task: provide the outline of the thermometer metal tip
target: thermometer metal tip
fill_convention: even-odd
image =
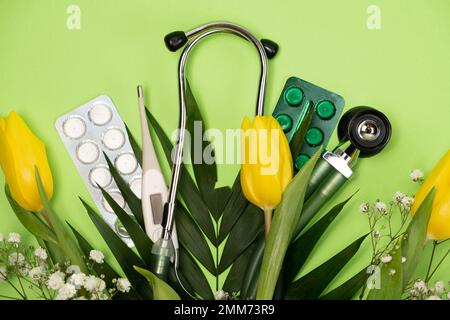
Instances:
[[[142,98],[143,96],[143,87],[140,85],[138,85],[137,88],[138,98]]]

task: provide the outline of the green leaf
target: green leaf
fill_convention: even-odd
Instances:
[[[135,252],[128,247],[121,239],[99,215],[82,199],[80,198],[90,218],[103,238],[118,262],[126,276],[132,285],[144,299],[152,299],[153,296],[151,288],[144,282],[140,274],[135,271],[134,266],[138,266],[145,267],[144,262],[137,256]]]
[[[230,233],[222,253],[219,266],[219,274],[225,271],[256,239],[258,235],[262,235],[264,221],[263,214],[260,209],[253,205],[249,204],[244,212],[234,226]]]
[[[362,243],[367,236],[367,234],[358,239],[324,263],[307,274],[289,285],[286,294],[285,298],[290,300],[313,299],[317,299],[323,292],[342,269],[358,251]]]
[[[143,230],[145,230],[145,225],[143,215],[142,207],[142,203],[140,199],[136,196],[122,176],[120,175],[115,167],[106,154],[104,154],[110,171],[112,176],[118,187],[125,201],[128,205],[132,213],[136,219]]]
[[[365,268],[348,280],[336,288],[324,295],[319,298],[325,300],[349,300],[353,298],[362,288],[365,284],[367,277],[367,268]]]
[[[47,214],[48,219],[56,236],[58,240],[58,247],[62,250],[66,257],[71,263],[80,267],[81,271],[87,273],[87,268],[81,256],[81,253],[79,249],[76,245],[74,241],[65,228],[62,222],[59,217],[53,209],[48,198],[45,190],[42,183],[37,167],[35,169],[35,175],[39,194],[44,207],[45,213],[42,214]]]
[[[236,178],[232,188],[231,193],[224,208],[223,212],[222,219],[220,226],[218,239],[218,243],[222,243],[226,238],[229,234],[235,223],[236,223],[247,207],[249,203],[242,191],[240,180],[240,171]]]
[[[130,144],[132,148],[136,158],[140,166],[141,165],[142,167],[142,150],[140,146],[138,144],[134,136],[125,123],[125,125],[126,130],[129,140]]]
[[[121,206],[117,204],[117,203],[103,188],[99,187],[105,200],[106,200],[124,227],[127,231],[135,246],[140,256],[144,262],[147,267],[150,267],[152,260],[152,256],[151,251],[153,244],[150,239],[144,231]]]
[[[136,266],[135,265],[135,270],[145,277],[149,283],[153,290],[154,296],[154,300],[180,300],[179,295],[165,282],[149,271]]]
[[[106,261],[102,264],[93,264],[92,267],[98,276],[103,275],[105,276],[104,280],[108,288],[113,288],[112,279],[122,278]],[[89,257],[90,252],[94,249],[84,237],[69,223],[68,224],[72,230],[85,257]],[[130,299],[140,299],[140,297],[133,287],[131,288],[129,293],[124,293],[118,292],[114,297],[115,300]]]
[[[250,247],[245,250],[236,260],[233,264],[228,274],[223,286],[223,291],[230,293],[237,293],[241,290],[243,283],[246,270],[251,257],[256,247],[256,243],[253,243]]]
[[[411,221],[405,233],[405,239],[402,243],[402,253],[406,260],[403,264],[403,284],[405,287],[413,275],[417,265],[418,264],[423,253],[425,244],[428,224],[430,217],[434,198],[436,193],[434,187],[429,193],[420,206]]]
[[[215,263],[208,245],[200,230],[182,204],[178,203],[176,207],[176,214],[175,216],[178,236],[182,245],[185,246],[188,251],[193,254],[208,271],[215,275],[216,271]]]
[[[305,109],[307,113],[306,114],[304,120],[300,122],[300,126],[296,132],[294,134],[290,143],[290,148],[293,159],[297,158],[303,146],[305,140],[306,134],[306,133],[310,127],[314,113],[315,107],[314,109],[314,105],[311,106],[312,102],[308,101],[307,109]]]
[[[379,273],[380,278],[379,281],[380,287],[377,289],[376,287],[370,290],[368,295],[367,300],[401,300],[403,292],[403,277],[402,254],[402,249],[397,249],[399,250],[394,249],[394,251],[390,253],[392,260],[388,263],[383,263],[378,267],[381,269]],[[401,238],[396,246],[401,246]],[[392,270],[396,270],[394,274],[391,273]],[[374,275],[376,278],[377,274]]]
[[[214,299],[214,295],[208,282],[204,274],[196,262],[188,252],[181,246],[179,250],[180,257],[180,261],[179,272],[183,279],[185,279],[189,285],[201,298],[209,300]],[[186,286],[185,282],[182,284]]]
[[[272,299],[273,295],[287,249],[292,239],[295,227],[300,217],[302,211],[305,193],[311,173],[320,155],[322,147],[320,148],[293,179],[284,192],[281,202],[275,211],[271,228],[266,243],[258,284],[256,299],[261,300],[268,300]]]
[[[294,279],[299,272],[319,240],[334,220],[343,209],[348,202],[354,195],[353,193],[349,198],[335,206],[326,214],[309,229],[290,245],[284,263],[284,271],[285,281],[290,282]]]
[[[196,149],[197,141],[193,141],[191,144],[191,157],[194,175],[201,195],[214,217],[218,217],[222,213],[218,211],[217,205],[211,198],[215,191],[215,187],[217,180],[217,167],[214,158],[214,160],[211,164],[204,162],[203,155],[204,150],[209,150],[214,148],[210,141],[204,139],[204,133],[206,130],[206,125],[204,121],[195,98],[192,93],[189,83],[187,81],[186,90],[186,107],[187,119],[186,128],[193,139],[197,138],[201,143],[199,150]],[[201,130],[198,126],[200,122],[202,125]],[[214,151],[209,153],[214,155]],[[197,127],[194,126],[197,122]]]
[[[201,229],[212,243],[216,244],[216,235],[214,226],[208,209],[201,197],[198,189],[189,173],[187,171],[184,165],[181,165],[180,180],[178,187],[178,191],[185,203],[187,208]],[[167,160],[171,165],[171,154],[173,146],[169,139],[157,121],[150,112],[146,108],[146,113],[151,126],[154,130],[160,142]]]
[[[29,212],[20,207],[20,206],[12,197],[10,193],[9,187],[5,184],[5,191],[6,197],[9,202],[12,209],[23,226],[31,233],[37,237],[54,244],[58,244],[57,238],[54,232],[32,212]]]

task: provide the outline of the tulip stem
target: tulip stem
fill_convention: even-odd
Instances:
[[[265,237],[267,240],[270,229],[272,221],[272,215],[273,209],[269,209],[265,208],[264,210],[265,226]]]

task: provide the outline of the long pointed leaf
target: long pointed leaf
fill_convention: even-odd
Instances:
[[[144,262],[131,250],[109,226],[84,200],[80,198],[90,218],[100,233],[127,277],[132,285],[143,299],[152,299],[152,291],[148,284],[143,281],[143,277],[135,271],[134,266],[138,266],[145,267]]]
[[[180,300],[179,296],[173,288],[172,288],[165,282],[149,271],[139,267],[135,267],[134,269],[147,279],[153,290],[154,294],[154,300]]]
[[[132,148],[136,158],[140,166],[141,165],[142,167],[142,150],[140,146],[138,144],[134,136],[126,124],[125,125],[126,130],[129,140],[130,144]]]
[[[321,147],[299,172],[290,183],[284,192],[282,200],[278,207],[275,211],[272,225],[267,239],[259,278],[256,298],[259,300],[265,300],[272,299],[282,266],[286,251],[292,239],[295,227],[300,217],[302,211],[305,193],[310,176],[321,152]]]
[[[225,207],[223,211],[222,220],[220,226],[218,239],[218,243],[222,243],[229,234],[230,231],[233,227],[236,222],[243,213],[247,207],[249,203],[242,191],[240,180],[240,173],[238,173],[232,188],[231,193],[229,197]]]
[[[143,230],[124,210],[103,188],[100,188],[103,196],[127,231],[146,266],[150,267],[152,260],[152,256],[151,252],[153,244],[151,240]]]
[[[342,211],[344,207],[354,195],[353,193],[349,198],[333,207],[333,208],[318,221],[295,241],[291,244],[286,255],[284,266],[284,272],[285,280],[288,283],[292,281],[300,271],[302,267],[313,250],[319,240],[334,220]]]
[[[189,214],[182,205],[178,202],[175,218],[176,218],[177,232],[181,244],[192,254],[197,258],[200,262],[211,274],[215,274],[216,270],[215,263],[208,245],[203,235]]]
[[[405,233],[405,239],[402,243],[402,251],[403,255],[406,259],[403,265],[403,273],[404,277],[403,284],[405,287],[413,275],[420,258],[423,254],[427,231],[428,224],[430,217],[435,194],[435,189],[433,188],[424,200],[415,214]]]
[[[215,231],[209,211],[201,197],[198,189],[189,173],[187,171],[184,165],[181,166],[180,181],[178,188],[179,192],[187,207],[187,208],[192,215],[194,219],[210,241],[214,244],[217,242]],[[151,126],[158,137],[165,154],[167,160],[171,165],[171,154],[173,146],[169,139],[157,121],[150,112],[146,108],[146,113]]]
[[[402,254],[402,250],[398,250],[394,249],[394,251],[390,253],[392,257],[391,261],[387,263],[383,263],[379,266],[380,270],[379,275],[380,276],[379,283],[380,287],[378,288],[376,287],[370,290],[368,295],[367,300],[399,300],[402,298],[403,288],[403,277]],[[401,238],[397,244],[400,248],[401,242]]]
[[[219,273],[224,272],[256,239],[258,235],[262,234],[263,230],[264,219],[260,209],[250,204],[249,204],[244,212],[231,231],[222,253],[219,266]]]
[[[318,267],[299,279],[289,285],[285,298],[290,300],[313,299],[317,299],[328,286],[331,282],[342,269],[358,251],[362,243],[367,236],[367,234],[356,240],[344,249]]]
[[[13,199],[10,193],[9,189],[7,185],[5,185],[5,191],[6,197],[9,202],[12,209],[23,226],[31,233],[37,237],[57,245],[58,241],[54,232],[33,213],[27,211],[20,207],[18,203]]]
[[[141,200],[136,196],[112,163],[105,153],[105,157],[110,171],[112,176],[118,187],[125,201],[128,205],[132,213],[135,217],[142,229],[146,230],[145,229]]]
[[[364,268],[348,280],[336,288],[324,295],[319,298],[325,300],[350,300],[361,290],[364,285],[367,278],[367,268]]]
[[[184,248],[180,248],[180,267],[179,272],[183,279],[187,280],[189,285],[201,298],[209,300],[214,299],[214,295],[208,282],[204,274],[192,257]],[[186,286],[185,282],[182,284]]]
[[[53,209],[48,198],[45,190],[39,173],[37,168],[35,168],[35,175],[37,183],[38,191],[46,213],[55,234],[58,240],[58,246],[63,252],[73,265],[78,265],[83,272],[87,272],[87,268],[81,256],[79,248],[76,245],[74,241],[65,228],[64,224],[56,213]]]
[[[243,284],[245,273],[248,263],[255,248],[255,242],[241,254],[236,260],[233,264],[228,274],[223,286],[223,290],[230,294],[234,293],[238,293],[241,289]]]

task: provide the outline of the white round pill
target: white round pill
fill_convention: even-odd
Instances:
[[[87,164],[91,164],[95,162],[99,157],[100,153],[99,149],[96,143],[91,141],[85,141],[80,144],[77,148],[76,153],[77,157],[82,163]]]
[[[72,117],[70,118],[64,122],[63,127],[63,131],[66,136],[72,139],[78,139],[85,135],[86,129],[86,125],[84,120],[80,117]]]
[[[136,177],[130,182],[129,186],[132,192],[140,199],[141,199],[142,195],[142,180],[140,177]]]
[[[103,142],[106,147],[111,150],[116,150],[122,147],[125,143],[125,138],[124,134],[120,129],[116,128],[111,128],[113,129],[109,129],[104,133],[103,138]]]
[[[132,173],[137,169],[137,164],[138,166],[136,159],[133,154],[127,153],[123,153],[116,158],[115,165],[116,167],[119,172],[125,175],[128,175]]]
[[[120,237],[125,238],[130,238],[130,237],[127,231],[123,225],[118,218],[115,223],[115,228],[116,232]]]
[[[112,176],[109,170],[106,166],[99,166],[95,168],[93,168],[90,172],[89,177],[91,184],[96,188],[98,184],[101,188],[106,188],[112,181]]]
[[[89,117],[91,121],[95,124],[99,126],[102,126],[108,123],[112,118],[112,112],[110,108],[107,105],[103,104],[96,104],[89,112]]]
[[[108,193],[115,202],[123,209],[125,208],[125,201],[123,197],[120,192],[121,191],[109,191]],[[103,198],[103,205],[106,211],[112,213],[114,213],[113,209],[111,207],[105,198]]]

